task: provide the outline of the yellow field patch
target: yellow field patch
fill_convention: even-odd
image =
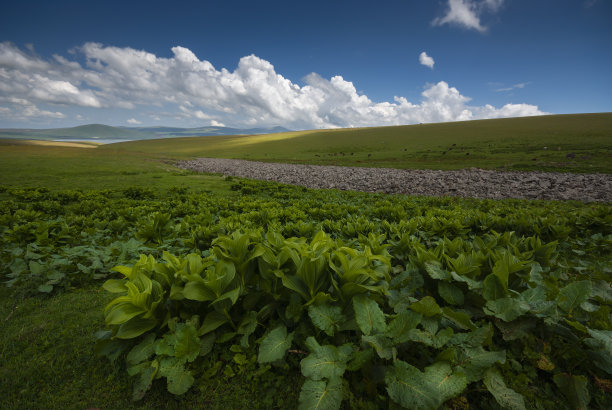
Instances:
[[[86,148],[95,148],[103,144],[96,142],[91,142],[79,141],[75,142],[63,141],[56,141],[34,140],[10,140],[10,143],[13,145],[33,145],[40,146],[63,147]],[[9,140],[4,140],[5,144]]]

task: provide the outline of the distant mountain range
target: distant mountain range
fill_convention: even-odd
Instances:
[[[134,140],[181,137],[228,135],[247,135],[287,132],[291,130],[282,127],[241,129],[225,127],[210,126],[197,128],[159,127],[117,127],[99,124],[91,124],[67,128],[43,129],[0,129],[0,138],[52,140],[62,139],[89,140]]]

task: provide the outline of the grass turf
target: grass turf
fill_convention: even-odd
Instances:
[[[612,173],[612,113],[595,114],[562,115],[387,127],[329,130],[317,130],[250,136],[223,136],[180,138],[127,142],[102,146],[96,149],[114,155],[129,152],[165,159],[204,157],[219,157],[265,161],[329,165],[382,167],[420,169],[458,169],[475,167],[490,169]]]

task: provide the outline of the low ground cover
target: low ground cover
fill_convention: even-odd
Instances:
[[[101,191],[3,188],[0,220],[2,279],[12,286],[2,290],[2,393],[11,407],[50,403],[57,407],[268,407],[370,408],[399,405],[411,408],[470,407],[609,407],[611,275],[609,266],[612,232],[609,205],[537,201],[493,201],[447,198],[421,198],[315,190],[228,178],[225,194],[183,187],[158,192],[139,186]],[[93,355],[97,330],[97,351],[115,359],[113,363]]]

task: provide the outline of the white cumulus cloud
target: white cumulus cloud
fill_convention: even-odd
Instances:
[[[88,43],[76,49],[76,58],[82,56],[84,65],[59,55],[47,60],[23,51],[9,43],[0,43],[0,95],[14,99],[0,99],[0,115],[7,117],[21,112],[20,118],[27,118],[27,106],[32,114],[37,104],[44,104],[46,108],[54,106],[84,107],[88,109],[141,109],[148,118],[165,118],[200,121],[207,124],[229,124],[233,127],[265,127],[279,125],[294,129],[376,126],[545,114],[536,106],[525,104],[508,105],[500,108],[469,105],[470,99],[443,81],[425,87],[421,101],[411,102],[398,95],[392,101],[374,102],[366,95],[359,93],[353,83],[338,75],[328,79],[314,73],[307,75],[302,86],[278,73],[270,62],[253,55],[242,57],[233,71],[223,68],[217,69],[209,61],[201,60],[189,49],[177,46],[172,48],[173,56],[169,58],[160,57],[146,51]],[[39,115],[54,118],[63,118],[60,111],[39,109]],[[135,114],[131,114],[128,123],[136,124]],[[423,53],[426,64],[432,58]]]
[[[427,53],[423,51],[419,56],[419,63],[432,69],[433,69],[434,63],[435,63],[433,58],[427,55]]]
[[[448,6],[443,16],[437,17],[431,22],[435,26],[440,26],[445,24],[456,25],[469,29],[473,29],[483,33],[487,31],[487,27],[481,23],[481,16],[486,12],[493,13],[497,13],[502,6],[504,0],[448,0]]]
[[[127,123],[134,125],[138,125],[143,123],[142,122],[134,118],[131,118],[127,120]]]

